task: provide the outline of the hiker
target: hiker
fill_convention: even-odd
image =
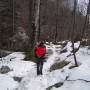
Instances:
[[[46,46],[45,48],[44,42],[40,42],[37,46],[36,44],[35,51],[34,50],[35,54],[37,65],[37,75],[41,75],[40,74],[42,75],[43,63],[45,58],[46,50]]]

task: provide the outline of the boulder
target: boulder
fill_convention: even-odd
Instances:
[[[0,69],[0,73],[4,74],[9,72],[12,71],[8,66],[2,66]]]

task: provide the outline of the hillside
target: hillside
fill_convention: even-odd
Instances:
[[[80,66],[76,67],[72,67],[74,64],[73,56],[71,52],[72,48],[71,49],[71,44],[69,41],[66,46],[62,49],[62,45],[53,45],[55,44],[45,45],[47,46],[47,50],[51,50],[53,53],[50,55],[49,55],[44,64],[43,73],[43,75],[37,76],[36,73],[36,64],[34,62],[30,61],[23,61],[24,57],[25,57],[23,53],[19,52],[14,52],[11,54],[7,56],[2,58],[4,60],[0,61],[0,67],[5,66],[7,66],[12,70],[7,73],[3,74],[0,74],[0,81],[3,83],[0,83],[0,86],[3,86],[0,89],[1,90],[73,90],[89,90],[90,88],[90,59],[89,61],[90,55],[90,50],[88,46],[82,47],[79,50],[76,54],[77,55],[78,65]],[[79,42],[75,43],[75,48],[77,48],[79,44]],[[64,49],[68,50],[67,51],[60,54],[60,52]],[[61,62],[68,62],[68,63],[64,65],[63,63]],[[59,67],[59,65],[63,65],[62,67]],[[52,67],[56,65],[56,67]],[[67,57],[68,55],[70,56],[68,57]],[[70,55],[71,54],[71,57]]]

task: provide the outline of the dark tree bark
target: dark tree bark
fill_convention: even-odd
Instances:
[[[34,0],[30,0],[29,5],[30,7],[29,8],[30,16],[29,14],[30,20],[30,49],[32,50],[34,46],[35,40],[35,32],[36,28],[35,23],[35,9],[36,1]]]
[[[78,65],[75,53],[74,41],[75,35],[75,30],[76,18],[76,14],[77,4],[77,0],[74,0],[74,4],[73,15],[73,27],[72,36],[73,34],[72,39],[72,46],[74,58],[76,68]]]
[[[54,41],[56,44],[58,32],[58,12],[59,4],[59,0],[56,0],[56,26],[55,30],[56,28],[55,33],[55,41]]]

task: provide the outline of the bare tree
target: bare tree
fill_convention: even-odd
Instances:
[[[31,12],[30,14],[31,14],[30,16],[31,16],[30,21],[32,21],[32,23],[31,23],[31,30],[30,30],[30,43],[31,43],[31,49],[33,48],[34,44],[39,41],[39,38],[40,38],[40,4],[41,4],[41,0],[30,0],[30,12]],[[32,3],[32,6],[31,3]],[[32,11],[32,12],[31,11]]]
[[[81,35],[81,38],[83,38],[85,34],[87,24],[88,24],[90,12],[90,0],[89,1],[87,8],[87,13],[85,19],[85,23],[84,23]]]
[[[29,34],[30,38],[30,49],[33,49],[35,41],[35,29],[36,31],[35,23],[35,19],[36,7],[35,9],[36,5],[36,1],[34,0],[30,0],[29,5],[31,6],[29,8],[30,12],[29,10],[30,14],[30,17],[29,15],[30,19],[30,30]]]
[[[37,0],[36,4],[37,2],[36,9],[35,22],[36,31],[35,36],[35,42],[39,41],[38,40],[38,36],[39,34],[37,33],[40,33],[40,26],[39,28],[40,22],[40,6],[41,0]]]
[[[72,41],[71,39],[72,43],[73,54],[74,56],[75,65],[77,68],[78,65],[75,53],[74,41],[75,35],[75,28],[76,20],[76,16],[77,4],[77,0],[74,0],[74,4],[73,15],[73,24],[72,37]]]
[[[57,35],[58,31],[58,14],[59,4],[59,0],[57,0],[56,3],[56,26],[55,30],[56,28],[55,33],[55,41],[53,42],[56,42],[57,38],[58,33]]]

